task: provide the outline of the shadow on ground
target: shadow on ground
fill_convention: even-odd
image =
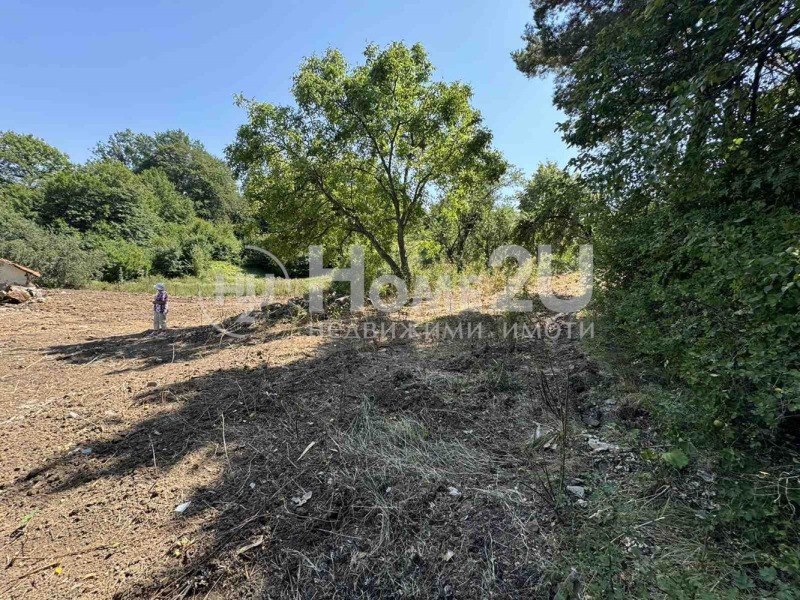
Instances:
[[[531,420],[546,418],[532,390],[532,361],[544,346],[534,339],[510,348],[500,340],[457,340],[436,344],[420,339],[384,343],[330,336],[286,364],[273,364],[268,357],[256,368],[230,368],[147,391],[135,400],[152,404],[157,413],[116,436],[89,441],[93,454],[68,453],[22,476],[16,484],[21,491],[42,486],[52,494],[103,481],[110,489],[134,473],[154,482],[202,453],[224,465],[223,473],[210,484],[193,490],[184,518],[204,517],[200,543],[185,550],[175,566],[129,588],[121,597],[240,597],[447,598],[497,595],[525,599],[541,592],[546,530],[553,516],[535,500],[537,480],[521,449],[532,431]],[[210,350],[208,327],[177,331],[163,337],[121,336],[52,349],[78,365],[106,356],[146,360],[143,369],[169,359],[188,360]]]
[[[164,333],[154,336],[148,331],[137,333],[106,337],[73,344],[49,347],[48,353],[57,355],[59,359],[78,365],[93,363],[102,360],[114,360],[132,362],[131,366],[111,371],[110,374],[147,370],[168,362],[184,362],[193,360],[224,349],[247,343],[254,343],[247,327],[239,325],[234,329],[236,337],[225,334],[218,328],[210,325],[168,329]],[[258,331],[257,342],[262,343],[297,334],[297,327],[283,322],[282,326],[274,328],[269,331]],[[230,326],[235,322],[233,318],[226,324]]]

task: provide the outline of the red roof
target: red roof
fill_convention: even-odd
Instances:
[[[27,273],[31,274],[36,277],[41,277],[40,273],[22,265],[18,264],[6,259],[0,258],[0,262],[11,265]]]

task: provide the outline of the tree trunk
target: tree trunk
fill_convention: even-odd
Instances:
[[[394,274],[403,279],[407,286],[411,286],[411,276],[407,258],[404,235],[404,226],[402,223],[398,223],[397,235],[398,247],[400,262],[400,274],[396,273]]]
[[[362,227],[358,227],[353,230],[364,235],[369,240],[373,247],[379,255],[386,263],[390,268],[393,274],[398,277],[403,278],[405,277],[401,268],[394,259],[383,247],[378,241],[376,237],[367,231]]]

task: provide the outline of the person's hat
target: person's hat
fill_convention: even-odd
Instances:
[[[154,287],[155,289],[161,291],[165,290],[165,285],[162,283],[158,283],[154,285]]]

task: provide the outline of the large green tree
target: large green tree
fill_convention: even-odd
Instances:
[[[0,132],[0,203],[5,204],[21,215],[33,217],[41,204],[43,183],[51,176],[70,166],[69,157],[40,139],[28,134],[20,134],[12,131]]]
[[[171,223],[187,223],[195,218],[194,205],[189,197],[177,191],[165,172],[159,168],[150,168],[140,173],[140,178],[152,192],[155,203],[153,209],[162,220]]]
[[[180,130],[169,130],[150,135],[125,130],[111,135],[108,140],[97,144],[93,152],[98,159],[118,161],[137,174],[156,167],[165,174],[178,192],[190,198],[198,215],[209,220],[227,220],[238,221],[244,219],[246,211],[233,176],[225,162],[209,153],[201,143]]]
[[[519,69],[529,76],[556,75],[555,104],[568,115],[561,127],[566,141],[580,150],[577,161],[587,175],[595,174],[610,192],[609,201],[647,203],[669,186],[680,186],[680,198],[688,203],[726,197],[729,201],[755,191],[772,202],[796,202],[800,174],[797,130],[800,123],[800,55],[798,49],[800,6],[793,0],[532,0],[533,20],[524,33],[525,47],[512,55]]]
[[[395,275],[410,279],[407,243],[408,231],[422,222],[425,207],[439,200],[462,180],[489,183],[498,181],[507,167],[491,144],[491,133],[482,125],[480,114],[470,104],[472,92],[466,84],[433,81],[433,68],[422,45],[392,44],[385,48],[367,46],[364,64],[350,67],[337,49],[305,60],[295,76],[292,90],[296,106],[284,106],[241,100],[249,118],[226,153],[236,172],[243,178],[246,196],[257,206],[271,228],[298,250],[339,231],[365,238]]]
[[[141,241],[150,237],[159,225],[156,216],[151,209],[157,204],[152,192],[139,177],[119,162],[113,161],[100,161],[60,172],[49,180],[44,191],[44,200],[39,216],[42,223],[49,225],[62,223],[81,232],[93,231],[114,237],[121,237]]]
[[[21,134],[11,131],[0,132],[0,186],[7,186],[13,184],[19,184],[31,187],[35,186],[49,176],[68,167],[70,163],[66,155],[37,137],[27,134]]]
[[[116,160],[135,172],[140,172],[146,168],[155,151],[157,142],[155,136],[134,132],[129,129],[112,133],[107,140],[96,144],[93,153],[98,160]]]
[[[593,224],[600,209],[599,203],[584,184],[574,175],[550,162],[539,165],[536,171],[519,196],[519,206],[521,217],[517,227],[517,236],[532,252],[536,252],[536,247],[541,244],[552,245],[557,252],[562,252],[575,244],[591,242]]]

